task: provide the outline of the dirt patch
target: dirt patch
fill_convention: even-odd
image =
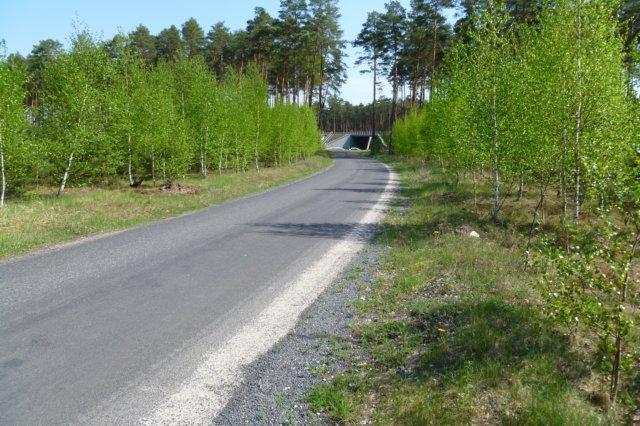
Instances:
[[[470,226],[465,224],[460,226],[456,227],[451,226],[447,221],[443,221],[438,224],[435,228],[434,235],[438,236],[448,234],[452,234],[462,236],[480,237],[480,234]]]
[[[200,191],[202,189],[198,186],[194,185],[185,185],[178,183],[168,183],[163,185],[158,188],[159,191],[168,193],[189,194],[194,194]]]
[[[177,183],[167,183],[157,187],[143,187],[133,188],[134,192],[141,195],[152,195],[160,193],[169,195],[176,194],[180,194],[184,195],[195,194],[201,192],[202,187],[197,185],[188,185]]]

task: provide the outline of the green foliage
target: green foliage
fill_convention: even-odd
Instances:
[[[538,256],[546,272],[542,282],[548,312],[551,317],[563,323],[572,331],[583,330],[594,333],[598,336],[599,364],[610,375],[610,398],[615,401],[619,389],[620,373],[632,371],[640,360],[640,352],[631,347],[624,347],[633,327],[633,313],[638,304],[637,249],[640,236],[640,225],[636,219],[635,223],[622,225],[611,219],[611,213],[607,212],[600,223],[591,227],[572,227],[567,230],[568,247],[562,249],[549,242],[543,245]]]
[[[12,191],[20,186],[21,180],[25,179],[28,168],[29,157],[24,130],[27,126],[26,111],[23,105],[25,93],[23,85],[27,79],[22,69],[12,67],[7,64],[0,62],[0,182],[0,206],[3,205],[7,190]]]
[[[638,200],[637,143],[637,101],[627,87],[628,71],[625,61],[625,45],[616,16],[617,4],[606,0],[561,0],[522,9],[522,16],[513,13],[513,6],[500,1],[488,0],[475,8],[462,39],[449,52],[445,61],[446,76],[440,80],[430,102],[395,125],[393,131],[394,147],[401,154],[439,162],[443,169],[457,176],[472,173],[476,200],[476,177],[488,168],[492,171],[493,200],[491,214],[494,221],[501,222],[500,213],[507,196],[518,186],[518,199],[523,197],[525,183],[538,194],[529,232],[531,240],[543,214],[548,193],[554,190],[560,199],[559,221],[556,225],[562,238],[552,238],[544,244],[543,257],[547,276],[544,282],[548,310],[554,319],[599,336],[601,352],[611,378],[610,398],[615,401],[625,360],[637,360],[637,355],[627,351],[630,325],[626,312],[638,309],[635,269]],[[568,226],[570,209],[574,225]]]
[[[70,52],[62,54],[48,65],[44,72],[44,89],[40,109],[42,124],[40,129],[47,148],[47,160],[54,175],[62,176],[71,173],[88,182],[100,180],[104,177],[115,172],[117,165],[117,154],[110,146],[109,136],[106,130],[107,118],[107,90],[113,77],[113,68],[104,50],[99,47],[88,33],[80,33],[73,40],[73,45]]]
[[[164,52],[168,58],[151,65],[146,56],[150,47],[145,40],[145,29],[141,26],[129,38],[121,35],[106,43],[98,43],[87,31],[74,35],[71,50],[58,52],[56,43],[42,43],[40,54],[31,56],[26,66],[17,60],[0,61],[2,76],[2,144],[8,188],[12,194],[29,184],[42,183],[59,184],[59,195],[67,185],[110,184],[126,177],[132,187],[146,181],[171,183],[192,172],[206,175],[209,169],[244,171],[252,166],[256,168],[287,163],[304,158],[320,149],[320,138],[313,111],[307,107],[277,102],[270,107],[267,83],[257,66],[247,65],[243,73],[229,69],[221,82],[211,72],[200,54],[182,55],[182,46],[169,46],[175,37],[168,33]],[[186,51],[193,53],[200,43],[197,29],[192,22],[184,27],[192,42]],[[37,103],[29,101],[23,87],[28,75],[37,87]],[[28,74],[30,65],[34,73]]]
[[[400,126],[394,142],[401,153],[442,160],[458,171],[470,171],[482,166],[492,167],[494,175],[494,218],[498,218],[504,184],[525,179],[541,189],[557,184],[566,199],[573,185],[575,220],[579,219],[579,207],[587,190],[600,195],[610,191],[631,153],[631,103],[625,96],[622,44],[610,2],[577,3],[566,1],[540,11],[537,26],[509,26],[510,16],[498,2],[488,2],[488,6],[474,16],[474,24],[468,34],[469,42],[459,44],[450,51],[446,62],[447,76],[440,82],[432,100],[420,112],[409,115]],[[399,129],[421,126],[421,138],[417,139]],[[421,141],[418,153],[416,140]]]
[[[317,127],[315,114],[311,109],[303,108],[302,109],[290,104],[278,103],[273,107],[271,117],[272,123],[271,127],[272,133],[265,157],[275,164],[291,163],[300,159],[308,157],[313,151],[312,147],[320,148],[320,143],[321,135]]]

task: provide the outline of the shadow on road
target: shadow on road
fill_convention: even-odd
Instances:
[[[337,240],[345,240],[363,242],[368,242],[372,240],[377,228],[377,224],[341,223],[311,223],[307,224],[301,223],[264,223],[262,224],[254,224],[253,226],[259,229],[260,233],[279,236],[286,236],[319,238]]]
[[[360,193],[374,193],[379,194],[385,191],[385,187],[381,186],[380,187],[376,189],[372,188],[350,188],[352,187],[344,188],[322,188],[314,189],[317,191],[340,191]]]

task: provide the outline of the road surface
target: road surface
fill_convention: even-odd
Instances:
[[[242,366],[252,361],[285,334],[302,311],[361,245],[367,230],[381,217],[379,211],[394,179],[387,167],[375,160],[339,153],[334,166],[321,174],[278,189],[153,224],[11,260],[0,262],[0,424],[66,424],[207,423],[224,405],[225,397],[242,378]]]

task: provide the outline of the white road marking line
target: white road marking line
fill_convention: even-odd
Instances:
[[[388,202],[392,197],[397,175],[391,171],[384,191],[373,208],[368,211],[355,228],[344,240],[337,243],[324,255],[304,272],[293,282],[250,323],[246,325],[222,347],[206,355],[204,361],[196,370],[193,375],[182,384],[177,392],[171,396],[151,415],[140,420],[144,424],[181,425],[210,424],[227,403],[233,392],[244,380],[242,367],[251,363],[267,351],[294,327],[300,315],[325,289],[351,261],[360,249],[367,244],[360,237],[367,229],[367,225],[376,224],[381,220]]]

